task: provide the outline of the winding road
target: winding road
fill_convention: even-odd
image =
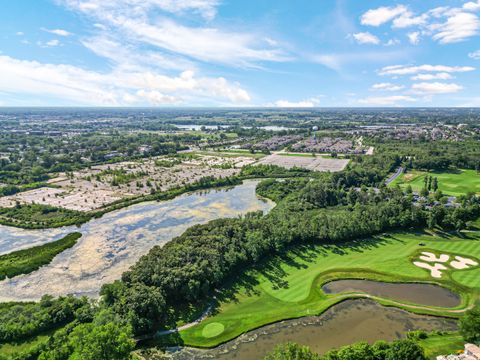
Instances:
[[[386,184],[387,186],[392,182],[399,176],[404,172],[404,168],[403,167],[399,167],[394,174],[389,177],[385,182],[385,186]]]

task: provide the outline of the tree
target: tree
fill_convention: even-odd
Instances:
[[[466,342],[467,341],[473,343],[480,343],[480,307],[476,305],[476,307],[472,309],[467,311],[465,315],[461,318],[459,324],[460,332]]]
[[[438,180],[436,176],[435,178],[434,176],[433,181],[432,187],[434,192],[436,192],[438,189]]]
[[[307,346],[302,346],[295,343],[287,343],[285,344],[277,345],[274,350],[266,355],[265,360],[320,360],[320,358],[317,354],[312,352]]]
[[[427,360],[422,347],[415,342],[411,340],[399,340],[393,342],[388,350],[386,350],[385,356],[385,360]]]
[[[427,188],[425,187],[421,189],[420,192],[420,196],[425,197],[427,197],[429,194],[429,192]]]

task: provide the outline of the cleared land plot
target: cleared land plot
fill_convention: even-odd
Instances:
[[[448,269],[442,279],[433,279],[429,271],[414,266],[412,262],[423,251],[428,251],[438,254],[446,253],[460,255],[478,260],[480,256],[480,231],[464,233],[464,238],[442,233],[434,235],[424,233],[404,232],[360,240],[341,245],[299,247],[291,251],[286,257],[270,259],[261,270],[249,271],[232,285],[216,296],[219,302],[214,314],[196,326],[180,332],[180,336],[186,345],[205,347],[213,346],[236,337],[242,333],[266,324],[290,318],[319,314],[336,303],[350,297],[366,296],[356,293],[326,294],[320,289],[323,284],[334,279],[361,278],[373,280],[399,282],[431,282],[447,287],[461,295],[462,303],[455,309],[446,309],[408,303],[391,299],[373,297],[378,303],[404,308],[413,312],[457,317],[480,296],[480,267],[463,270]],[[205,337],[203,333],[204,328],[212,323],[224,324],[224,331],[214,337]]]
[[[288,169],[296,167],[304,168],[309,170],[323,172],[329,171],[332,172],[337,172],[343,170],[350,161],[347,159],[329,159],[321,157],[305,156],[285,156],[278,154],[272,154],[260,160],[258,163],[268,165],[277,165]]]
[[[480,175],[474,170],[462,170],[443,172],[425,172],[412,170],[401,176],[391,183],[390,186],[394,186],[398,185],[403,188],[404,188],[410,185],[414,191],[420,191],[424,186],[424,180],[425,176],[437,177],[439,189],[445,194],[457,196],[470,192],[474,192],[480,195]]]
[[[238,174],[243,166],[250,164],[256,159],[240,156],[236,157],[205,155],[195,155],[190,159],[178,159],[166,157],[159,157],[137,161],[132,161],[101,165],[75,172],[71,175],[61,174],[56,178],[50,181],[56,188],[45,187],[20,193],[10,196],[0,197],[0,207],[6,208],[15,206],[16,202],[23,204],[30,204],[34,203],[59,207],[71,210],[84,211],[94,210],[111,203],[129,197],[149,194],[153,191],[165,191],[196,182],[203,177],[212,176],[216,178],[223,178]]]

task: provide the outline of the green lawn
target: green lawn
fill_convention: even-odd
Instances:
[[[463,350],[465,342],[459,333],[452,333],[451,334],[439,335],[431,335],[426,339],[418,341],[419,345],[423,347],[425,351],[425,353],[429,359],[436,359],[436,356],[441,355],[456,354],[458,350]]]
[[[444,272],[442,279],[436,280],[431,277],[429,272],[411,264],[419,252],[429,250],[436,253],[445,253],[473,258],[480,262],[480,232],[467,232],[462,237],[441,233],[435,234],[408,232],[399,232],[379,237],[355,241],[343,246],[322,246],[298,247],[283,258],[274,258],[269,260],[262,270],[250,271],[216,296],[219,302],[213,315],[200,323],[179,333],[182,342],[187,345],[202,347],[212,347],[236,337],[244,332],[276,321],[321,313],[331,306],[347,298],[357,297],[360,295],[346,294],[327,295],[321,291],[321,285],[330,280],[342,278],[362,278],[387,281],[412,281],[435,282],[459,293],[463,302],[455,309],[445,309],[425,306],[417,307],[413,304],[399,303],[389,299],[375,298],[378,302],[387,305],[401,307],[414,312],[455,317],[460,316],[462,311],[480,297],[480,267],[464,270],[451,270]]]
[[[13,358],[15,355],[24,353],[32,350],[38,346],[47,342],[50,337],[51,332],[36,336],[28,340],[17,343],[6,343],[0,344],[0,357],[4,356],[7,358]]]
[[[414,191],[420,191],[424,186],[424,179],[426,175],[437,177],[439,188],[445,194],[456,196],[471,192],[480,193],[480,175],[474,170],[462,170],[447,172],[425,172],[413,170],[400,176],[389,185],[394,186],[398,185],[403,188],[410,185]]]

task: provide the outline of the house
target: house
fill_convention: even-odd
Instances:
[[[480,348],[476,345],[468,343],[464,345],[464,350],[462,354],[456,355],[441,355],[437,356],[436,360],[480,360]]]

